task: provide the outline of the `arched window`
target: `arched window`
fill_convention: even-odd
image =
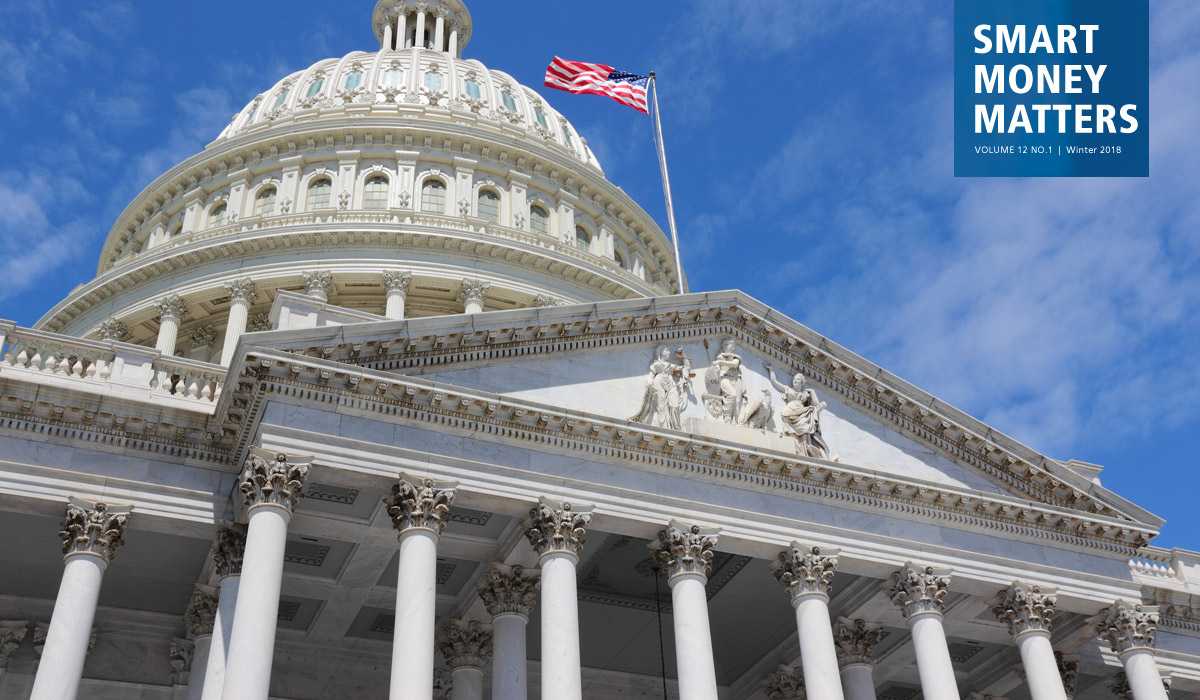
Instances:
[[[311,183],[308,188],[307,207],[309,211],[329,208],[331,200],[332,183],[329,178],[318,178]]]
[[[530,214],[529,218],[530,224],[530,230],[535,233],[543,235],[548,235],[549,231],[548,220],[549,218],[546,210],[539,206],[533,205],[530,209]]]
[[[209,227],[212,228],[218,227],[224,224],[227,210],[227,206],[225,202],[221,202],[213,207],[210,212],[209,219]]]
[[[592,241],[590,233],[583,226],[576,226],[576,245],[579,249],[587,252],[591,252],[591,241]]]
[[[422,187],[422,198],[421,207],[422,211],[441,214],[445,212],[446,186],[442,181],[435,179],[426,180]]]
[[[363,209],[386,209],[388,204],[388,178],[378,175],[368,179],[365,186]]]
[[[618,250],[614,250],[614,260],[621,268],[625,268],[625,260],[623,254]]]
[[[255,206],[255,214],[259,216],[269,216],[273,214],[277,197],[277,191],[275,187],[268,187],[259,192],[256,199]]]
[[[498,195],[492,189],[481,189],[478,196],[478,216],[483,219],[492,223],[499,223],[499,214],[500,200]]]

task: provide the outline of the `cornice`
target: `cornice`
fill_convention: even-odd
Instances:
[[[268,221],[245,221],[219,229],[193,234],[178,243],[165,245],[115,267],[75,291],[43,316],[34,326],[55,333],[98,305],[111,305],[114,298],[151,286],[156,281],[185,271],[194,275],[198,269],[228,261],[243,263],[260,256],[305,250],[321,253],[351,249],[388,251],[389,260],[394,261],[396,249],[450,253],[476,261],[482,257],[522,269],[536,268],[603,296],[625,298],[657,294],[656,288],[608,260],[511,228],[490,224],[479,226],[461,219],[399,210],[375,213],[343,212],[322,214],[306,213],[276,217]]]
[[[227,389],[231,404],[223,426],[231,439],[237,438],[239,451],[247,447],[264,405],[272,396],[315,403],[325,410],[347,409],[376,413],[390,422],[400,420],[432,426],[435,431],[466,430],[488,435],[497,441],[596,456],[609,463],[615,460],[762,487],[822,501],[999,531],[1011,536],[1035,538],[1128,555],[1135,550],[1137,540],[1153,533],[1145,527],[1107,517],[1087,515],[1052,506],[1040,506],[1014,498],[956,488],[763,450],[744,451],[725,444],[681,433],[464,389],[275,350],[251,349],[241,364],[236,386]]]
[[[330,334],[319,330],[281,336],[272,347],[376,370],[409,371],[423,367],[501,360],[544,353],[585,350],[620,343],[658,343],[723,333],[804,374],[847,402],[856,404],[896,430],[957,462],[970,465],[996,483],[1036,501],[1068,509],[1078,514],[1101,516],[1143,532],[1153,532],[1162,522],[1136,521],[1072,482],[1084,480],[1075,474],[1051,474],[1049,460],[919,390],[737,291],[617,302],[600,302],[587,309],[578,305],[543,309],[532,315],[523,311],[494,312],[464,325],[442,319],[422,319],[338,332],[339,339],[305,343],[299,339]]]

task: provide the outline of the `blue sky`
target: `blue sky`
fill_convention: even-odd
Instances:
[[[542,89],[541,76],[551,57],[600,61],[634,72],[657,70],[685,266],[694,290],[741,289],[1049,456],[1104,464],[1103,484],[1169,520],[1155,544],[1200,549],[1196,439],[1200,433],[1200,85],[1200,1],[1151,0],[1151,177],[1147,179],[955,179],[952,175],[952,1],[942,0],[613,2],[603,14],[571,2],[471,0],[476,31],[465,54],[537,88],[589,139],[608,175],[666,226],[648,119],[609,100]],[[326,57],[376,48],[368,19],[374,2],[186,3],[50,0],[8,0],[0,5],[0,316],[27,325],[93,273],[102,239],[125,204],[154,177],[214,139],[235,111],[286,74]]]

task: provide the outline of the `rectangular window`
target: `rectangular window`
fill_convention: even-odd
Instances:
[[[504,106],[508,111],[512,112],[516,112],[517,110],[514,98],[510,93],[504,92],[506,93],[502,93],[502,99]]]
[[[279,109],[283,105],[287,98],[289,93],[289,89],[283,89],[277,96],[274,102],[272,107],[272,111]]]
[[[465,84],[466,94],[473,99],[481,99],[480,85],[474,81],[468,80]]]
[[[398,88],[402,86],[403,78],[403,74],[401,70],[397,69],[390,69],[385,73],[384,84],[387,87],[394,88]]]
[[[359,87],[362,81],[362,72],[353,72],[348,75],[345,84],[345,90],[353,90]]]
[[[428,90],[433,91],[440,91],[442,88],[442,77],[440,73],[431,72],[426,74],[425,79],[425,85]]]
[[[536,118],[540,126],[544,129],[548,129],[548,126],[545,114],[540,107],[535,110]]]
[[[324,82],[323,78],[317,78],[310,86],[305,97],[312,98],[319,94],[323,87]]]

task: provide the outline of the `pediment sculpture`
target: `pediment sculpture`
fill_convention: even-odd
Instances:
[[[828,446],[821,435],[820,422],[820,414],[826,407],[826,403],[819,400],[814,390],[806,387],[806,377],[801,373],[795,373],[790,387],[777,380],[773,366],[763,363],[772,385],[782,395],[785,405],[779,415],[786,426],[782,433],[792,436],[795,441],[797,454],[818,459],[836,461],[837,457],[830,455]]]
[[[659,427],[681,430],[681,414],[688,404],[691,380],[694,375],[691,361],[684,353],[682,348],[678,348],[673,355],[668,346],[659,346],[648,370],[644,395],[640,410],[630,420]]]

